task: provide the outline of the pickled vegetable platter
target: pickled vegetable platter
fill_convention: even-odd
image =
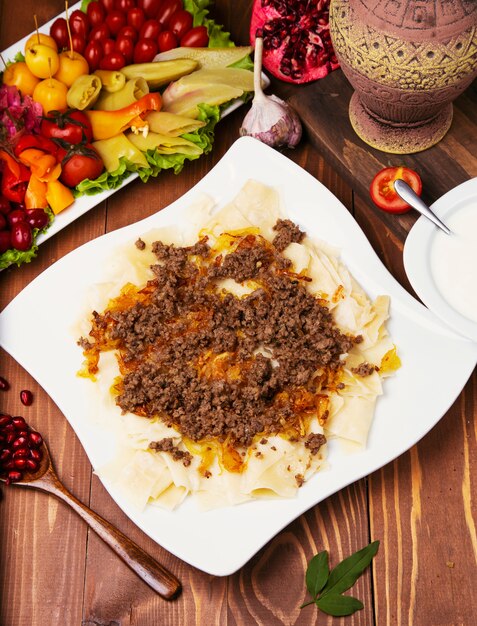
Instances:
[[[253,93],[253,67],[250,57],[251,47],[235,47],[229,36],[210,16],[206,0],[82,0],[2,53],[5,64],[0,87],[0,269],[32,261],[40,243],[138,176],[145,182],[167,168],[178,174],[187,162],[198,158],[212,149],[215,124],[229,111],[247,100]]]

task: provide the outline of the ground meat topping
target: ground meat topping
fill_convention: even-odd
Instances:
[[[183,465],[187,467],[191,464],[193,456],[187,451],[181,450],[174,445],[172,438],[165,438],[158,441],[152,441],[149,445],[149,449],[156,451],[162,451],[170,453],[174,461],[182,461]]]
[[[138,238],[135,243],[136,248],[142,251],[143,250],[145,249],[146,245],[144,241],[140,238]]]
[[[295,476],[295,480],[297,485],[299,488],[304,484],[305,480],[302,474],[296,474]]]
[[[326,443],[326,437],[322,434],[316,433],[312,433],[308,435],[308,436],[304,444],[310,451],[312,455],[316,455],[319,451],[322,446]]]
[[[376,371],[376,366],[372,364],[366,362],[362,362],[359,366],[351,369],[352,372],[358,376],[365,377],[370,375]]]
[[[300,241],[304,235],[290,220],[279,220],[275,227],[277,234],[272,245],[260,236],[248,234],[236,239],[226,253],[211,249],[204,238],[186,249],[154,241],[152,250],[159,262],[151,268],[155,278],[141,289],[131,287],[110,303],[104,314],[96,314],[90,334],[95,344],[84,340],[85,354],[93,359],[100,350],[114,349],[118,350],[121,379],[115,386],[118,406],[123,410],[147,417],[160,417],[164,423],[195,441],[213,438],[233,448],[251,445],[255,437],[285,433],[290,441],[297,441],[308,416],[315,415],[323,422],[328,416],[327,392],[337,388],[344,362],[343,357],[352,347],[355,339],[340,332],[325,304],[306,290],[306,278],[292,273],[281,252],[285,241]],[[257,287],[253,292],[240,298],[222,290],[219,281],[229,277],[239,282],[253,280]],[[323,435],[312,435],[305,444],[315,455],[326,440]],[[173,444],[163,441],[154,443],[162,448]]]
[[[280,252],[284,251],[289,244],[293,242],[299,243],[303,240],[305,233],[299,229],[300,228],[290,220],[286,219],[278,219],[273,229],[278,233],[273,240],[274,247]]]

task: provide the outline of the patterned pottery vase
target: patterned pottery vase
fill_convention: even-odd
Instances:
[[[344,73],[355,90],[349,108],[350,121],[357,134],[368,144],[382,151],[401,154],[418,152],[428,148],[440,141],[448,130],[452,120],[452,101],[469,86],[477,74],[477,0],[332,0],[330,10],[330,31],[334,47]]]

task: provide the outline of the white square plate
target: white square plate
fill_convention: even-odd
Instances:
[[[77,319],[80,305],[90,285],[101,281],[104,265],[117,246],[135,239],[152,228],[181,223],[187,209],[199,194],[208,193],[221,207],[233,198],[248,179],[255,179],[279,190],[286,213],[310,235],[325,240],[341,249],[343,261],[371,298],[383,293],[391,296],[390,333],[398,348],[403,365],[394,377],[385,381],[385,393],[379,400],[367,447],[362,453],[348,456],[329,443],[329,468],[317,474],[304,485],[294,499],[259,500],[232,507],[200,512],[190,497],[173,513],[150,505],[142,512],[135,511],[105,479],[105,487],[125,513],[147,534],[165,548],[188,563],[213,575],[228,575],[241,567],[275,534],[303,512],[333,493],[384,465],[411,447],[435,425],[455,400],[474,368],[477,356],[477,345],[455,334],[406,292],[385,269],[352,216],[333,194],[314,178],[281,154],[251,138],[240,138],[216,166],[194,187],[181,198],[160,212],[141,221],[93,240],[65,256],[35,279],[11,302],[0,316],[0,342],[11,355],[36,378],[67,418],[79,437],[94,467],[102,465],[110,437],[87,417],[88,395],[92,393],[91,382],[75,376],[84,358],[70,331]]]

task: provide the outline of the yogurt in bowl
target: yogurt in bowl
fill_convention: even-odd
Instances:
[[[473,178],[449,191],[432,205],[432,209],[451,229],[452,235],[446,235],[424,217],[419,219],[409,233],[404,248],[404,266],[409,279],[413,287],[426,306],[430,309],[457,333],[477,342],[477,178]]]

